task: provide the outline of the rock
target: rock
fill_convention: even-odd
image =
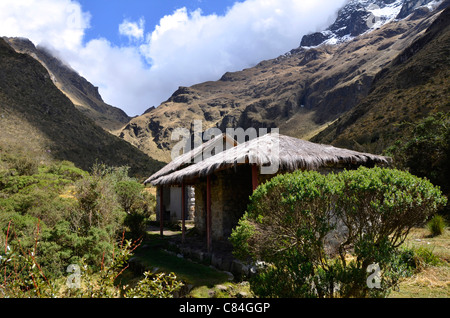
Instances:
[[[238,298],[248,298],[249,296],[249,294],[247,292],[241,291],[235,296]]]
[[[312,47],[317,46],[330,38],[322,32],[316,32],[314,33],[303,36],[300,45],[303,47]]]
[[[224,285],[216,285],[216,287],[219,291],[224,292],[228,290],[228,287]]]

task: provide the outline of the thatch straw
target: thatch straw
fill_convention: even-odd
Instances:
[[[230,145],[234,146],[238,143],[228,135],[224,133],[223,134],[216,136],[210,140],[191,150],[183,154],[178,156],[165,166],[161,169],[148,178],[144,183],[145,184],[149,183],[154,180],[161,177],[183,168],[194,163],[199,156],[203,153],[208,153],[216,147],[216,142],[226,142]]]
[[[389,158],[381,156],[344,149],[326,145],[317,144],[303,140],[278,134],[271,133],[255,139],[246,142],[208,158],[202,161],[166,175],[156,178],[150,182],[154,185],[162,185],[179,184],[210,175],[216,171],[233,167],[238,164],[255,164],[263,169],[269,166],[275,167],[279,171],[291,172],[300,169],[316,170],[322,167],[356,164],[355,165],[382,163],[389,164]]]

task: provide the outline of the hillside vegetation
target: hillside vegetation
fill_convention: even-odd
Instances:
[[[54,85],[47,70],[38,62],[27,54],[16,53],[4,40],[0,38],[0,126],[2,130],[0,137],[0,144],[3,148],[14,151],[21,148],[27,152],[31,151],[36,155],[45,156],[60,160],[68,160],[74,163],[77,167],[87,170],[96,162],[106,164],[110,166],[129,166],[131,175],[145,178],[162,167],[162,163],[151,158],[123,140],[107,132],[75,108],[72,102]]]
[[[73,163],[66,161],[54,161],[50,163],[40,164],[31,158],[6,152],[1,149],[0,161],[0,297],[14,298],[43,297],[115,297],[124,296],[124,289],[116,280],[128,266],[129,259],[145,233],[145,227],[155,207],[155,200],[136,179],[130,178],[126,167],[113,168],[98,164],[89,172],[76,168]],[[182,285],[174,275],[144,273],[142,279],[126,292],[128,297],[172,297],[174,291],[179,289]]]
[[[38,46],[36,47],[32,42],[27,39],[21,38],[4,38],[7,43],[11,45],[18,53],[25,53],[36,59],[47,69],[54,84],[72,101],[76,108],[82,112],[100,126],[109,131],[118,129],[125,125],[130,119],[124,111],[116,107],[111,106],[105,103],[99,93],[97,88],[82,77],[74,70],[59,59],[55,57],[53,53],[44,47]]]

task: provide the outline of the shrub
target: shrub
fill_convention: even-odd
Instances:
[[[87,176],[88,174],[87,172],[83,170],[76,167],[75,166],[72,162],[66,161],[57,161],[59,162],[55,162],[48,167],[48,173],[51,173],[60,176],[62,176],[73,181],[75,181]]]
[[[125,293],[125,297],[130,298],[173,298],[176,292],[180,291],[181,287],[185,285],[182,282],[178,280],[174,273],[167,274],[165,273],[161,273],[153,274],[149,272],[144,272],[144,278],[137,283],[136,287],[130,289]]]
[[[74,264],[75,271],[69,271],[70,267],[64,277],[52,277],[44,273],[42,264],[36,256],[36,248],[32,247],[28,249],[22,248],[10,248],[8,243],[9,230],[6,239],[7,250],[0,249],[0,294],[5,297],[12,298],[52,298],[57,297],[70,298],[117,298],[122,297],[171,298],[184,284],[173,274],[151,274],[146,272],[143,279],[137,283],[135,287],[127,289],[128,286],[116,285],[118,277],[128,268],[128,261],[139,244],[122,238],[121,242],[116,245],[113,253],[104,253],[99,259],[101,263],[99,268],[90,267],[84,258],[80,258]],[[41,242],[37,241],[35,246],[39,246]]]
[[[154,210],[156,200],[154,196],[144,190],[144,186],[141,184],[133,180],[129,180],[125,181],[120,181],[116,183],[115,188],[119,203],[127,214],[125,218],[124,223],[130,231],[131,238],[137,239],[143,237],[146,233],[146,228],[150,218],[151,214]]]
[[[450,159],[450,113],[444,113],[438,112],[427,117],[417,123],[403,123],[404,126],[409,125],[409,132],[403,138],[399,140],[385,151],[388,155],[393,157],[395,166],[400,169],[404,169],[417,176],[428,178],[432,183],[440,186],[445,194],[449,195],[450,191],[450,167],[448,163]],[[448,214],[450,213],[450,206],[447,206],[442,209]]]
[[[337,295],[347,297],[385,296],[397,283],[405,268],[398,265],[398,248],[403,242],[411,228],[421,224],[439,208],[445,205],[446,201],[439,189],[428,181],[397,170],[376,168],[370,169],[362,167],[357,170],[325,175],[314,172],[297,172],[278,176],[257,188],[251,197],[247,212],[233,232],[231,238],[236,256],[254,261],[263,261],[266,266],[260,266],[257,274],[251,278],[251,286],[255,294],[267,297],[333,297]],[[367,270],[371,264],[380,266],[381,286],[378,290],[367,285]]]
[[[255,261],[260,260],[272,265],[260,267],[259,273],[251,280],[251,286],[255,294],[267,297],[312,297],[318,294],[323,296],[326,292],[327,286],[319,285],[318,267],[322,269],[324,276],[330,269],[327,265],[328,256],[325,250],[325,236],[335,228],[333,204],[339,185],[328,181],[333,175],[325,176],[313,171],[305,172],[298,171],[292,174],[282,175],[275,177],[265,184],[257,188],[251,197],[246,216],[232,233],[231,238],[237,256],[247,256]]]
[[[118,197],[118,200],[125,212],[129,213],[133,205],[142,198],[142,194],[144,187],[140,184],[135,181],[132,180],[128,181],[120,181],[115,184],[115,191]]]
[[[439,215],[435,215],[427,224],[427,227],[430,232],[431,235],[434,236],[438,236],[442,234],[443,234],[444,231],[446,226],[447,226],[445,221],[443,217]]]
[[[343,185],[342,190],[336,202],[338,214],[348,230],[348,244],[360,242],[368,238],[375,246],[381,244],[383,240],[388,239],[391,246],[398,247],[404,240],[412,227],[420,225],[439,208],[446,204],[446,199],[442,194],[439,188],[434,186],[428,181],[412,175],[406,172],[390,169],[375,168],[371,169],[362,167],[357,170],[341,172],[338,176]],[[343,243],[340,247],[342,253],[347,244]]]
[[[11,166],[11,168],[15,170],[20,175],[25,175],[29,176],[37,173],[38,171],[38,162],[34,159],[26,155],[24,155],[13,159]]]

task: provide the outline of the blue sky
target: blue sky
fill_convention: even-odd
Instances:
[[[84,10],[88,11],[91,15],[90,26],[85,33],[85,42],[101,37],[104,37],[117,45],[126,44],[128,40],[125,36],[119,34],[117,26],[125,20],[134,21],[144,18],[148,28],[152,28],[157,25],[162,17],[166,15],[170,15],[178,9],[186,7],[188,11],[193,11],[200,8],[204,15],[216,14],[219,15],[224,15],[229,8],[237,1],[233,0],[193,0],[189,1],[183,0],[130,0],[126,1],[122,0],[78,0]]]
[[[130,116],[140,115],[152,106],[158,106],[170,97],[179,86],[190,86],[201,82],[218,80],[224,73],[238,71],[255,65],[264,60],[275,58],[299,46],[302,36],[308,33],[322,30],[327,27],[347,0],[142,0],[0,0],[0,36],[15,36],[29,38],[35,45],[44,46],[97,87],[104,101],[125,111]]]

